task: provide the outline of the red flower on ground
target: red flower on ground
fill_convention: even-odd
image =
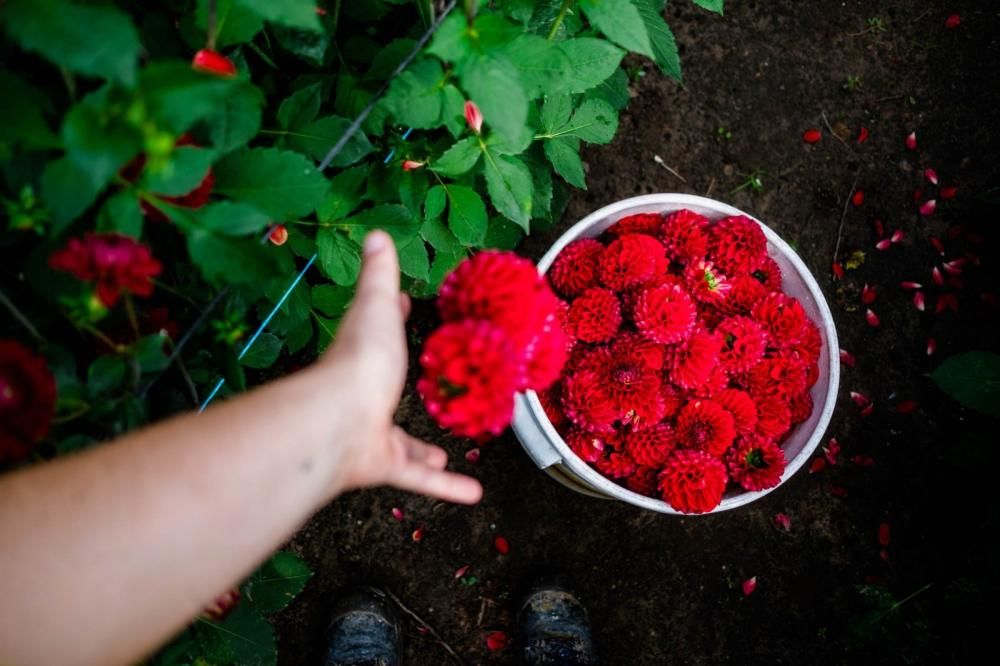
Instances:
[[[710,261],[700,260],[689,263],[683,274],[684,284],[690,294],[700,301],[706,303],[718,303],[724,299],[732,287],[726,277]]]
[[[124,292],[147,298],[154,291],[152,279],[162,271],[162,264],[153,257],[149,248],[126,236],[109,233],[89,233],[82,238],[70,239],[66,247],[53,253],[48,260],[52,269],[70,273],[79,280],[97,283],[96,294],[105,307],[113,307]]]
[[[750,435],[739,439],[726,456],[726,462],[730,477],[746,490],[757,491],[773,488],[779,484],[786,465],[784,454],[781,448],[772,440],[756,435]]]
[[[689,337],[694,327],[697,313],[694,303],[686,291],[677,285],[646,288],[639,293],[635,303],[633,316],[636,327],[643,336],[657,343],[668,344],[679,342]]]
[[[572,334],[579,340],[592,343],[608,341],[617,333],[622,323],[622,319],[619,300],[611,290],[595,287],[587,290],[571,303],[568,318],[568,326]]]
[[[559,293],[567,298],[577,296],[589,288],[599,286],[598,273],[598,265],[599,259],[604,250],[604,246],[596,240],[587,238],[577,240],[567,245],[557,256],[547,274],[552,287]]]
[[[701,450],[717,457],[722,456],[732,443],[736,435],[733,416],[719,404],[709,400],[698,400],[689,403],[682,408],[676,419],[675,436],[678,447]]]
[[[30,454],[32,446],[47,434],[55,412],[56,390],[55,381],[47,366],[46,361],[15,340],[0,340],[0,464],[20,460]]]
[[[691,261],[705,258],[708,248],[708,240],[707,231],[710,224],[709,220],[703,216],[686,209],[669,214],[665,217],[660,234],[668,256],[674,260],[685,264]]]
[[[747,392],[738,389],[730,388],[721,391],[713,397],[714,401],[725,409],[733,416],[734,428],[738,434],[745,434],[753,432],[758,420],[756,404]]]
[[[608,236],[614,238],[633,233],[643,234],[656,237],[659,233],[663,224],[663,216],[657,213],[641,213],[624,217],[619,220],[612,226],[607,231]]]
[[[599,259],[599,274],[601,282],[608,287],[618,291],[645,284],[667,271],[668,262],[662,244],[653,237],[643,234],[628,234],[618,238],[605,248]]]
[[[713,370],[718,363],[722,341],[721,336],[702,330],[694,332],[684,343],[672,348],[669,361],[669,376],[671,381],[678,386],[685,389],[691,389],[708,380]]]
[[[524,380],[523,356],[517,352],[506,333],[495,325],[485,321],[466,320],[444,324],[427,339],[419,361],[424,371],[416,386],[429,413],[442,427],[451,429],[457,436],[473,437],[487,433],[498,434],[509,424],[513,408],[514,393]]]
[[[770,337],[769,344],[779,347],[789,347],[801,342],[807,317],[799,301],[780,292],[773,292],[769,294],[752,309],[752,317],[761,324]]]
[[[768,336],[761,325],[751,318],[743,316],[734,316],[723,321],[714,329],[722,338],[722,347],[720,355],[720,365],[728,371],[733,372],[741,372],[746,371],[755,366],[763,357],[768,344]]]
[[[568,419],[573,423],[584,430],[604,433],[611,432],[613,423],[618,419],[620,412],[605,390],[600,373],[593,370],[579,370],[564,378],[563,385],[562,407]]]
[[[679,450],[674,452],[661,473],[659,487],[663,497],[675,510],[685,513],[703,513],[711,511],[720,504],[728,479],[724,464],[716,458],[702,451],[694,450]]]
[[[709,239],[709,253],[714,263],[729,275],[746,274],[751,273],[761,266],[767,257],[766,238],[759,224],[744,216],[732,216],[720,220],[710,228]]]
[[[626,450],[633,460],[640,465],[654,468],[662,466],[676,447],[676,443],[670,426],[666,424],[659,424],[652,428],[640,431],[627,433],[624,438]]]
[[[607,458],[603,458],[595,462],[594,465],[601,474],[609,478],[618,479],[627,477],[633,473],[637,466],[635,461],[626,453],[617,453],[613,452]]]

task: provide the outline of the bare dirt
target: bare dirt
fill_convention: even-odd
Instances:
[[[632,82],[633,99],[613,144],[586,152],[589,190],[575,194],[558,228],[533,235],[520,249],[536,259],[572,223],[599,206],[636,194],[668,191],[710,194],[764,220],[797,248],[830,300],[843,347],[857,355],[857,367],[844,369],[840,401],[828,433],[844,447],[838,464],[810,475],[805,469],[774,493],[746,508],[710,517],[672,518],[574,494],[535,469],[510,432],[485,446],[477,466],[462,459],[472,442],[446,436],[428,419],[409,384],[398,419],[415,434],[447,447],[457,469],[481,478],[487,493],[478,507],[454,507],[387,489],[346,495],[317,515],[291,543],[317,572],[303,593],[276,621],[282,664],[321,663],[327,611],[338,588],[364,580],[390,589],[469,664],[511,663],[512,650],[490,653],[483,638],[489,629],[512,630],[512,611],[519,588],[538,571],[559,571],[588,606],[605,664],[716,664],[967,663],[991,630],[989,607],[997,592],[996,501],[996,422],[960,409],[924,376],[953,352],[997,348],[997,312],[980,294],[996,290],[996,242],[1000,101],[1000,16],[994,2],[778,0],[728,3],[724,19],[674,0],[666,13],[681,46],[686,79],[682,87],[647,66]],[[964,272],[958,312],[935,315],[933,293],[926,313],[914,309],[899,280],[927,282],[937,256],[928,237],[945,238],[948,259],[973,248],[983,263]],[[937,191],[921,177],[928,165],[959,192],[927,219],[917,213],[912,190]],[[440,644],[409,621],[407,656],[411,664],[445,664],[454,661]],[[835,282],[830,267],[843,214],[842,257],[859,248],[867,254],[863,265]],[[863,283],[876,285],[880,329],[867,326],[858,298]],[[907,233],[902,244],[878,253],[872,220]],[[416,342],[434,323],[427,304],[415,311],[412,336]],[[847,395],[862,390],[875,400],[874,414],[864,419]],[[947,228],[959,224],[983,238],[948,240]],[[805,145],[800,134],[812,126],[824,132],[819,144]],[[862,206],[845,205],[855,180],[866,197]],[[750,174],[759,174],[764,191],[737,190]],[[792,518],[790,533],[776,530],[772,518],[780,511]],[[508,538],[511,553],[502,557],[492,545],[497,534]],[[902,604],[888,612],[872,603],[888,595]],[[744,598],[740,583],[755,575],[758,590]],[[881,554],[879,524],[890,525],[890,542]],[[463,565],[470,565],[471,585],[452,578]],[[919,149],[907,151],[903,137],[915,129]],[[908,415],[895,411],[907,399],[920,406]],[[850,462],[858,454],[874,458],[871,468]],[[959,12],[960,26],[946,30],[945,18]],[[929,335],[939,343],[935,356],[924,352]],[[683,182],[654,161],[655,154],[682,176]],[[871,131],[867,143],[855,142],[862,125]],[[404,523],[391,518],[394,505],[405,510]],[[427,533],[420,544],[410,539],[417,526]]]

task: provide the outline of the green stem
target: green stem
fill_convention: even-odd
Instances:
[[[4,305],[12,315],[33,337],[42,342],[45,342],[45,339],[28,319],[15,305],[6,295],[1,289],[0,291],[0,304]]]
[[[573,3],[573,0],[563,0],[558,14],[551,27],[547,37],[549,41],[553,40],[567,13],[570,7]]]
[[[208,0],[207,19],[207,48],[211,50],[215,50],[217,30],[217,0]]]

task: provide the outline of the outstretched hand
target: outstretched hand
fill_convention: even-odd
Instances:
[[[356,411],[351,416],[353,424],[345,430],[346,441],[338,443],[346,448],[343,483],[347,489],[387,484],[409,491],[433,496],[450,501],[469,504],[478,502],[482,495],[482,488],[478,481],[468,476],[444,471],[449,457],[443,448],[416,439],[392,422],[404,386],[407,368],[407,352],[404,323],[411,309],[408,296],[400,292],[398,259],[392,239],[384,232],[374,231],[365,239],[363,264],[355,298],[342,323],[335,343],[321,361],[354,398],[350,402]]]

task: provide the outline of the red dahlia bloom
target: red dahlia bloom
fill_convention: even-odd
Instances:
[[[755,432],[765,437],[779,441],[791,426],[791,414],[788,406],[782,401],[770,397],[755,399],[758,417]]]
[[[720,355],[720,365],[730,372],[743,372],[755,366],[764,356],[768,342],[768,337],[762,326],[752,319],[744,316],[734,316],[723,321],[714,329],[722,338],[722,347]]]
[[[666,272],[668,264],[662,244],[653,237],[642,234],[627,234],[613,241],[602,253],[599,260],[599,274],[602,283],[609,288],[619,291],[644,284]]]
[[[730,381],[729,375],[721,365],[716,365],[707,376],[706,380],[691,389],[691,396],[704,399],[713,397],[724,389],[729,385]]]
[[[613,356],[636,359],[644,366],[654,370],[662,370],[664,363],[664,347],[634,332],[624,332],[616,338],[611,347]]]
[[[153,256],[149,248],[126,236],[110,233],[89,233],[82,238],[70,239],[66,247],[53,253],[49,259],[50,268],[69,273],[81,281],[97,282],[96,293],[104,307],[113,307],[124,292],[147,298],[153,291],[152,279],[162,271],[162,265]]]
[[[770,337],[769,344],[779,348],[793,346],[802,340],[807,317],[799,301],[780,292],[771,292],[752,309],[752,317],[761,324]]]
[[[640,465],[651,467],[659,467],[664,464],[676,446],[672,430],[668,424],[659,424],[654,427],[646,430],[627,433],[624,438],[626,450],[633,460]]]
[[[698,385],[709,380],[712,372],[718,363],[722,341],[721,336],[702,330],[693,332],[688,339],[682,344],[672,348],[668,363],[670,380],[679,387],[686,389],[692,389]]]
[[[607,341],[614,337],[621,325],[622,319],[619,301],[613,292],[607,289],[595,287],[587,290],[571,304],[568,317],[569,328],[573,335],[579,340],[592,343]]]
[[[809,391],[805,391],[792,397],[789,403],[791,425],[797,425],[807,420],[813,411],[813,401]]]
[[[566,246],[555,259],[547,274],[552,287],[559,293],[567,298],[577,296],[589,288],[599,286],[598,273],[598,265],[599,259],[604,250],[604,246],[596,240],[588,238],[574,241]]]
[[[643,234],[655,237],[659,234],[663,221],[662,215],[655,213],[641,213],[624,217],[619,220],[606,231],[609,237],[615,238],[634,233]]]
[[[526,371],[527,385],[519,388],[530,388],[534,390],[539,390],[548,387],[558,379],[569,355],[571,341],[557,315],[553,314],[536,337],[528,346],[525,352]]]
[[[625,478],[625,484],[628,489],[639,494],[652,497],[656,495],[659,471],[658,468],[638,466],[632,474]]]
[[[583,460],[589,463],[594,463],[601,459],[604,455],[606,444],[605,437],[601,434],[588,432],[578,428],[572,428],[563,436],[568,447],[579,457]]]
[[[758,420],[756,404],[747,392],[737,389],[729,388],[721,391],[714,396],[713,400],[733,416],[735,431],[739,434],[747,434],[753,432]]]
[[[29,455],[33,445],[47,434],[55,412],[56,388],[54,379],[47,366],[46,361],[15,340],[0,340],[0,464],[19,460]]]
[[[754,435],[750,435],[739,439],[726,456],[726,463],[731,478],[746,490],[757,491],[773,488],[779,484],[786,465],[783,450],[772,440]]]
[[[538,398],[544,412],[553,426],[557,428],[566,422],[566,417],[562,410],[560,399],[562,388],[561,384],[556,383],[548,388],[537,392]]]
[[[612,399],[608,396],[599,373],[591,370],[579,370],[565,377],[563,383],[562,408],[568,419],[583,430],[604,433],[613,432],[613,424],[618,418],[620,413]]]
[[[718,303],[725,298],[731,287],[726,277],[711,262],[703,260],[690,262],[684,272],[684,282],[687,289],[697,300],[707,303]]]
[[[665,344],[677,343],[689,337],[693,329],[697,315],[694,303],[686,291],[677,285],[647,288],[641,291],[636,299],[633,316],[637,328],[642,335],[655,342]]]
[[[665,406],[660,391],[660,373],[644,364],[642,355],[612,354],[610,362],[601,368],[602,382],[606,392],[616,406],[624,423],[631,424],[634,429],[642,429],[658,423],[665,415]]]
[[[695,450],[678,450],[673,453],[661,473],[659,487],[663,497],[675,510],[685,513],[702,513],[709,512],[720,504],[728,479],[725,466],[720,460],[704,452]]]
[[[465,320],[443,324],[427,340],[419,360],[424,372],[417,383],[417,389],[424,401],[427,410],[442,427],[451,429],[458,436],[473,437],[487,433],[498,434],[508,425],[512,414],[514,393],[524,382],[523,355],[518,353],[510,339],[502,329],[486,321]]]
[[[806,319],[802,331],[801,340],[791,348],[797,352],[806,363],[814,364],[818,361],[822,347],[822,340],[820,332],[817,326],[811,320]]]
[[[665,375],[661,382],[661,388],[660,393],[664,403],[664,418],[673,418],[684,405],[687,401],[687,397],[683,391],[669,382]]]
[[[751,273],[759,267],[767,257],[766,238],[759,224],[744,216],[733,216],[722,219],[710,227],[709,238],[709,254],[721,269],[731,275]]]
[[[593,464],[601,474],[609,478],[617,479],[627,477],[633,473],[637,467],[635,462],[627,453],[612,453],[606,458],[600,459]]]
[[[661,230],[661,235],[667,254],[670,258],[683,264],[705,258],[708,248],[708,228],[710,224],[709,220],[703,216],[686,209],[669,214],[665,217]]]
[[[748,314],[768,293],[767,288],[752,276],[740,275],[731,279],[729,292],[722,306],[728,311],[735,314]]]
[[[782,273],[780,268],[771,256],[765,256],[764,260],[756,269],[752,271],[751,276],[753,277],[765,287],[767,291],[781,291],[782,281]]]
[[[732,443],[736,435],[733,416],[718,403],[708,400],[696,400],[685,405],[677,416],[675,434],[678,447],[701,450],[720,458]]]
[[[763,360],[751,369],[749,373],[749,391],[752,396],[759,401],[768,398],[782,400],[786,400],[806,390],[806,367],[798,358],[772,357]]]

